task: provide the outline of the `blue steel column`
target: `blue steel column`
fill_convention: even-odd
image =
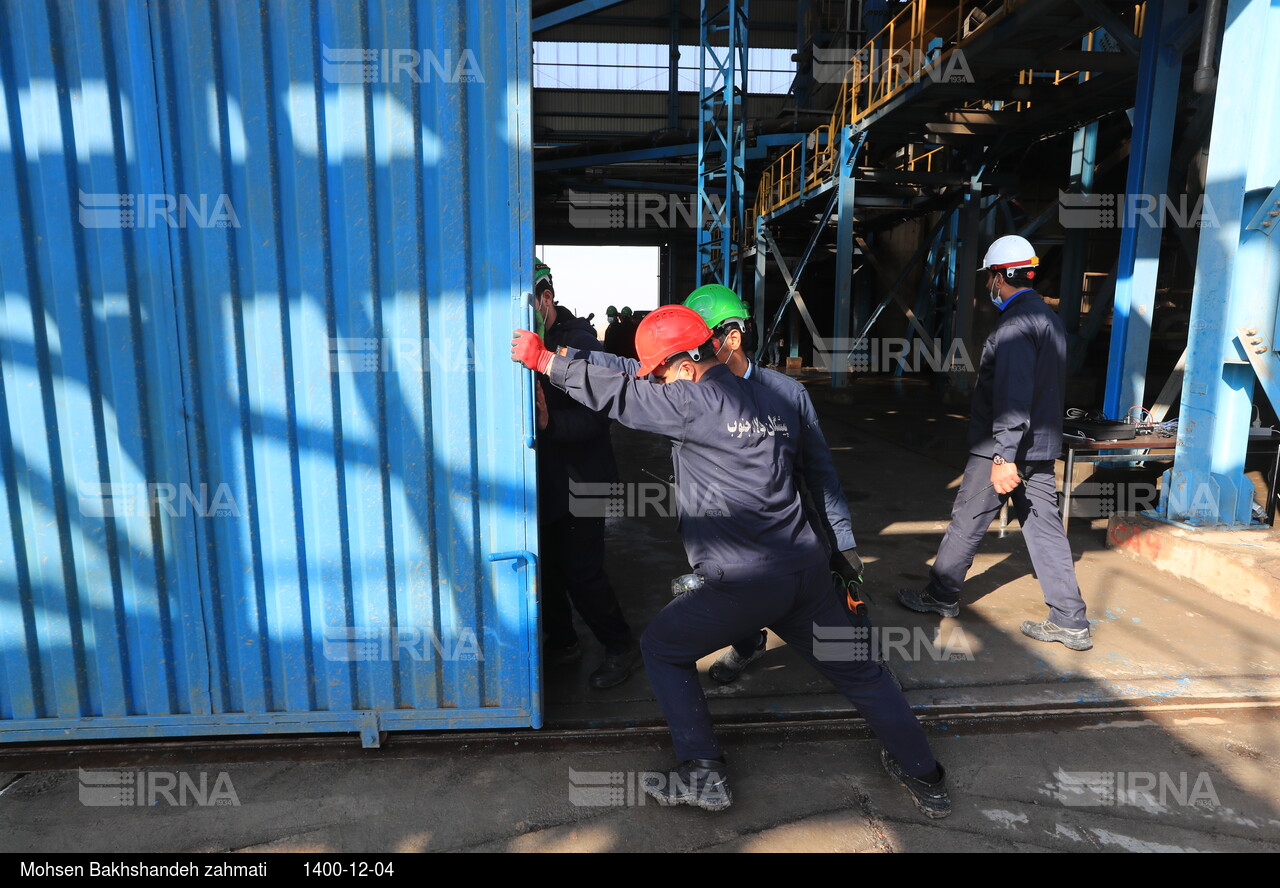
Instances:
[[[714,0],[702,0],[700,22],[699,176],[698,191],[699,212],[697,284],[715,282],[737,289],[740,278],[740,251],[735,251],[734,236],[742,236],[744,220],[745,123],[743,102],[747,87],[747,20],[749,0],[722,0],[709,9]],[[725,40],[725,46],[715,46],[712,41]],[[707,82],[709,64],[711,68],[711,83]],[[712,198],[721,198],[720,188],[724,193],[718,205]]]
[[[1083,281],[1087,254],[1088,228],[1070,228],[1066,230],[1059,289],[1061,296],[1059,313],[1067,332],[1069,340],[1074,340],[1078,334]],[[1089,194],[1093,192],[1096,159],[1098,124],[1094,122],[1076,130],[1073,137],[1069,191],[1075,194]]]
[[[1179,432],[1174,468],[1164,475],[1160,512],[1165,518],[1198,526],[1248,526],[1254,489],[1243,473],[1255,376],[1236,337],[1236,327],[1250,325],[1269,332],[1275,323],[1280,243],[1262,231],[1243,228],[1280,178],[1280,79],[1261,72],[1257,65],[1280,45],[1280,6],[1256,0],[1231,0],[1227,9],[1206,182],[1204,217],[1198,251],[1186,367],[1179,417]]]
[[[974,298],[976,270],[983,254],[980,248],[980,223],[982,211],[982,176],[985,166],[971,179],[961,206],[957,211],[959,244],[954,241],[950,257],[953,267],[957,269],[953,337],[961,342],[970,360],[952,367],[949,374],[949,383],[957,392],[964,393],[970,390],[978,356],[973,339]]]
[[[1186,0],[1146,0],[1140,48],[1139,73],[1124,207],[1117,207],[1117,219],[1123,226],[1103,412],[1109,417],[1120,418],[1131,405],[1143,405],[1152,316],[1159,263],[1163,218],[1162,205],[1168,186],[1170,156],[1182,54],[1170,45],[1170,38],[1186,14]],[[1129,213],[1139,199],[1150,208],[1155,203],[1155,213]]]
[[[761,361],[766,352],[768,344],[763,338],[769,333],[764,325],[766,304],[765,282],[767,270],[767,248],[764,233],[764,221],[760,216],[756,216],[754,221],[755,265],[753,280],[754,305],[753,309],[758,339],[756,357],[757,362]]]
[[[679,128],[679,68],[680,0],[670,0],[669,13],[669,60],[668,109],[668,129],[675,130]]]
[[[837,243],[835,281],[835,315],[831,354],[843,354],[849,334],[852,276],[852,262],[855,184],[853,170],[857,152],[865,138],[865,134],[858,134],[856,146],[852,129],[845,126],[839,136],[839,162],[836,186],[838,190]],[[846,385],[848,375],[841,362],[833,360],[831,364],[831,387],[842,387]]]

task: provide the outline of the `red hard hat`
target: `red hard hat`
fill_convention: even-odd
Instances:
[[[694,350],[711,338],[712,334],[706,323],[696,311],[682,305],[670,305],[661,307],[651,312],[641,321],[636,330],[635,345],[640,364],[636,376],[645,377],[672,356],[682,352]]]

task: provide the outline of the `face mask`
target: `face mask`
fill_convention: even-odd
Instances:
[[[989,295],[993,305],[999,307],[1002,301],[999,296],[1000,283],[999,278],[993,275],[989,287]]]
[[[535,323],[536,329],[535,331],[540,338],[545,338],[546,319],[541,308],[541,300],[535,307]]]

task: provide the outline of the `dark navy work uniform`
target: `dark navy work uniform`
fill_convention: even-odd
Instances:
[[[867,646],[847,645],[838,652],[823,639],[858,637],[849,630],[871,629],[864,618],[850,615],[828,568],[828,553],[806,517],[794,479],[802,420],[795,407],[762,385],[738,378],[725,365],[713,365],[698,382],[678,381],[663,385],[614,370],[559,356],[548,369],[551,382],[588,407],[602,411],[628,427],[664,435],[671,439],[680,531],[691,567],[706,580],[702,587],[674,599],[654,619],[640,640],[648,676],[669,724],[678,760],[722,758],[697,672],[697,660],[767,625],[842,691],[910,776],[931,774],[936,764],[919,723],[884,667],[868,658]]]
[[[578,642],[570,602],[609,655],[622,653],[634,645],[633,636],[605,570],[605,520],[603,516],[572,514],[569,487],[571,481],[599,484],[617,482],[617,470],[609,434],[609,419],[584,407],[554,387],[543,384],[549,425],[538,433],[538,469],[544,629],[550,648],[567,648]],[[545,332],[547,346],[594,350],[602,348],[591,325],[562,306],[556,306],[556,322]]]
[[[830,552],[840,552],[857,547],[851,526],[850,512],[811,398],[803,385],[782,373],[767,369],[750,362],[742,378],[763,386],[778,395],[794,408],[801,421],[793,432],[798,440],[796,470],[799,481],[803,484],[802,501],[808,519]],[[633,374],[640,366],[639,362],[599,352],[582,351],[569,356],[583,358],[596,365],[609,367]],[[750,633],[735,640],[732,645],[742,659],[747,659],[766,639],[756,626]]]
[[[752,361],[743,377],[769,389],[789,403],[799,415],[800,423],[792,432],[798,439],[796,471],[805,488],[804,506],[812,524],[829,548],[839,552],[855,548],[856,542],[852,531],[850,512],[811,398],[802,384],[784,374],[759,366]],[[638,360],[624,358],[601,351],[567,351],[569,357],[583,358],[592,364],[634,374],[640,365]]]
[[[1054,624],[1062,628],[1079,629],[1089,627],[1076,578],[1073,558],[1058,511],[1054,465],[1061,452],[1066,374],[1066,336],[1060,319],[1034,290],[1025,289],[1006,300],[997,325],[984,344],[972,403],[969,440],[970,454],[945,535],[936,557],[926,592],[938,601],[955,604],[981,541],[1004,499],[990,487],[993,456],[998,455],[1017,466],[1026,481],[1009,494]]]

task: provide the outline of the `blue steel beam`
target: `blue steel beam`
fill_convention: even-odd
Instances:
[[[1088,241],[1087,228],[1066,229],[1066,241],[1062,255],[1059,291],[1060,295],[1059,313],[1070,339],[1074,339],[1078,332]],[[1098,125],[1095,121],[1075,131],[1073,138],[1070,175],[1068,189],[1072,194],[1089,194],[1093,192],[1096,162]]]
[[[674,130],[679,128],[679,86],[678,73],[680,53],[679,44],[681,20],[680,13],[680,0],[670,0],[669,10],[668,95],[668,128]]]
[[[767,249],[764,230],[764,220],[756,216],[754,236],[755,241],[754,300],[753,316],[756,320],[757,342],[756,361],[760,362],[769,344],[764,338],[766,331],[761,326],[764,316],[766,300]]]
[[[1259,74],[1258,63],[1280,45],[1280,5],[1254,0],[1230,0],[1227,7],[1206,180],[1205,215],[1198,249],[1185,377],[1182,392],[1174,467],[1164,475],[1159,513],[1166,519],[1197,527],[1251,525],[1253,486],[1243,473],[1254,387],[1254,374],[1236,334],[1241,326],[1274,335],[1280,271],[1280,240],[1246,227],[1280,178],[1280,79]]]
[[[1140,56],[1140,44],[1133,32],[1116,13],[1094,0],[1076,0],[1077,5],[1088,14],[1112,36],[1131,55]],[[1144,18],[1144,31],[1153,24],[1149,16],[1152,7],[1148,5]]]
[[[566,22],[618,4],[625,0],[580,0],[565,7],[532,19],[532,28],[533,34]]]
[[[1145,406],[1146,369],[1161,247],[1161,239],[1182,56],[1171,47],[1169,38],[1185,16],[1186,0],[1147,0],[1143,29],[1124,206],[1117,208],[1117,222],[1123,225],[1103,411],[1107,417],[1120,418],[1131,405]],[[1136,209],[1138,199],[1157,208],[1155,213],[1130,213],[1130,203]]]
[[[968,355],[977,354],[973,337],[973,326],[976,270],[983,254],[980,246],[982,213],[983,209],[982,178],[987,168],[985,162],[973,177],[964,192],[961,207],[957,210],[959,222],[957,228],[959,239],[952,252],[952,260],[958,275],[955,292],[955,309],[952,333],[954,338],[961,341]],[[949,384],[958,392],[968,392],[976,368],[957,366],[949,371]]]
[[[698,258],[695,281],[701,286],[705,274],[713,281],[738,290],[741,258],[735,259],[734,239],[741,236],[745,217],[744,193],[745,133],[744,101],[747,89],[748,34],[747,27],[749,0],[702,0],[700,20],[699,109],[699,218],[703,221],[697,233]],[[723,186],[724,198],[718,203],[712,199],[713,192]]]
[[[788,288],[787,294],[766,331],[767,335],[758,346],[757,355],[757,362],[761,359],[765,345],[775,333],[787,309],[794,299],[798,297],[798,284],[816,245],[835,209],[838,195],[833,194],[812,233],[794,273],[789,270],[782,254],[768,230],[761,226],[757,229],[763,242],[772,252]],[[796,342],[794,325],[792,331],[792,353],[794,357]],[[815,327],[813,332],[815,339],[819,338]]]
[[[646,191],[658,193],[685,193],[694,194],[697,190],[695,185],[612,178],[590,179],[590,185],[580,189],[587,192],[598,185],[608,189],[630,189],[638,191]]]
[[[852,280],[853,230],[856,181],[854,177],[854,166],[857,155],[866,140],[865,130],[854,136],[851,128],[846,126],[840,134],[839,155],[835,201],[837,208],[837,231],[834,312],[833,354],[848,338],[851,310]],[[831,361],[831,387],[844,387],[847,383],[847,374],[837,361]]]

